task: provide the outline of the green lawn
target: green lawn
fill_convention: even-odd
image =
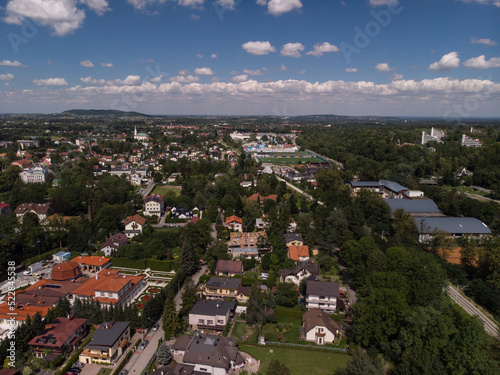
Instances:
[[[305,342],[300,339],[301,318],[283,317],[279,317],[277,323],[264,325],[263,330],[264,336],[267,341],[280,342],[294,343],[299,344],[305,344]]]
[[[452,187],[448,185],[445,185],[444,187],[451,190],[455,190],[459,192],[468,193],[481,196],[488,196],[489,194],[485,192],[477,190],[475,190],[471,187],[467,186],[463,186],[463,185],[455,187]]]
[[[174,191],[176,197],[180,196],[182,188],[181,186],[165,185],[156,185],[151,194],[156,194],[165,195],[170,191]]]
[[[259,161],[263,163],[279,164],[283,163],[290,164],[305,164],[309,162],[317,163],[325,161],[323,161],[317,158],[260,158],[259,156]]]
[[[252,327],[247,325],[246,322],[240,321],[236,321],[235,325],[231,334],[231,338],[235,338],[240,339],[244,337],[248,336],[248,339],[239,342],[246,342],[252,344],[257,344],[258,334],[258,330],[256,327]]]
[[[299,349],[290,348],[264,347],[260,347],[239,344],[239,350],[245,352],[262,361],[262,365],[259,371],[265,374],[272,358],[277,359],[286,364],[293,375],[330,375],[339,367],[344,367],[351,359],[350,355],[333,352],[316,351],[310,350],[306,351]],[[252,371],[252,367],[248,367],[247,371]]]

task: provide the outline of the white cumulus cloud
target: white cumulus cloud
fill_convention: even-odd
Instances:
[[[358,72],[358,69],[356,68],[347,68],[346,67],[345,72],[351,73]]]
[[[102,15],[106,12],[110,10],[107,0],[81,0],[79,1],[87,5],[90,9],[94,10],[97,14]]]
[[[303,52],[305,48],[301,43],[286,43],[288,44],[283,45],[281,50],[280,52],[281,56],[287,56],[291,57],[300,58],[301,56],[301,52]]]
[[[262,70],[259,69],[255,70],[245,69],[242,71],[246,74],[254,76],[260,75],[264,75],[263,74]]]
[[[47,79],[37,79],[33,80],[33,83],[38,86],[66,86],[68,85],[65,79],[63,78],[49,78]]]
[[[307,52],[306,54],[308,55],[312,55],[318,57],[322,57],[323,53],[330,52],[338,52],[339,48],[338,47],[327,42],[325,42],[321,44],[318,43],[313,46],[313,50]]]
[[[388,64],[389,63],[379,63],[375,65],[375,69],[380,73],[384,72],[388,72],[392,70],[391,69]]]
[[[248,75],[244,74],[240,75],[237,75],[231,78],[233,79],[230,79],[234,82],[243,82],[248,80]]]
[[[289,69],[283,64],[281,64],[280,69],[280,71],[286,71]]]
[[[197,68],[194,70],[194,74],[199,75],[214,75],[214,74],[213,70],[207,67],[203,67],[201,68]]]
[[[13,74],[9,73],[5,74],[0,74],[0,80],[5,81],[7,81],[14,80],[15,76]]]
[[[500,7],[500,0],[459,0],[465,3],[476,3],[486,5],[493,5],[497,7]]]
[[[80,64],[81,66],[89,68],[94,68],[94,64],[90,61],[92,60],[87,59],[80,62]]]
[[[484,55],[480,55],[480,56],[473,58],[469,59],[462,64],[468,68],[488,69],[491,68],[499,68],[500,66],[500,57],[492,58],[490,60],[486,60]]]
[[[370,4],[375,7],[380,6],[393,6],[398,4],[398,0],[369,0]]]
[[[100,65],[103,67],[112,68],[114,67],[114,64],[112,63],[106,63],[102,62]]]
[[[275,16],[279,16],[285,13],[289,12],[293,10],[302,8],[301,0],[256,0],[257,4],[265,6],[267,5],[268,13],[269,13]]]
[[[217,54],[213,53],[213,55],[212,53],[210,57],[213,59],[217,59],[218,55],[217,57]]]
[[[269,41],[250,41],[248,42],[243,44],[242,47],[245,51],[251,54],[256,55],[266,55],[272,52],[276,52],[276,49],[271,45]]]
[[[90,76],[88,77],[84,77],[80,78],[80,81],[88,85],[105,85],[107,81],[103,79],[96,79]]]
[[[14,60],[3,60],[1,61],[0,62],[0,66],[18,67],[27,67],[19,62],[20,61]]]
[[[169,80],[172,82],[186,83],[190,83],[199,81],[199,77],[191,75],[180,75],[169,78]]]
[[[234,0],[216,0],[215,3],[216,4],[222,8],[226,9],[227,10],[233,10],[235,9],[236,1]]]
[[[430,70],[439,71],[446,71],[451,70],[460,66],[460,60],[457,52],[450,52],[442,57],[438,62],[431,63],[428,69]]]
[[[472,44],[483,44],[487,45],[492,46],[497,44],[497,42],[491,39],[487,38],[482,38],[478,39],[474,37],[471,37],[471,40],[470,40]]]

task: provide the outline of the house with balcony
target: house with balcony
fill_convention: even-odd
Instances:
[[[315,308],[323,310],[328,313],[332,313],[336,311],[337,305],[337,301],[340,297],[339,288],[339,284],[334,282],[314,281],[307,281],[306,286],[306,298],[305,300],[307,309],[313,309]]]
[[[312,275],[314,280],[318,280],[317,276],[319,276],[320,272],[320,268],[319,264],[311,260],[306,261],[301,261],[297,262],[297,267],[294,269],[284,269],[279,272],[281,282],[290,282],[299,285],[303,279],[309,279]]]
[[[137,235],[142,234],[146,226],[146,222],[147,220],[143,217],[137,214],[132,216],[127,217],[124,223],[125,229],[123,232],[128,238],[132,238]]]
[[[234,314],[236,303],[220,300],[198,300],[189,313],[189,324],[193,330],[204,329],[210,329],[212,330],[223,331],[230,319]]]
[[[113,321],[103,323],[96,331],[93,335],[90,343],[83,350],[79,357],[79,361],[86,364],[92,363],[105,364],[114,364],[122,355],[128,345],[131,337],[130,334],[130,322],[117,322]]]
[[[217,277],[215,276],[210,278],[202,288],[202,294],[208,299],[217,299],[232,298],[236,298],[238,288],[241,284],[242,280],[238,278],[233,278]]]
[[[80,345],[81,341],[88,333],[88,327],[85,319],[71,317],[58,317],[51,323],[46,325],[40,334],[34,337],[28,344],[33,350],[34,357],[39,358],[44,358],[49,361],[61,355],[74,350]]]
[[[225,260],[219,259],[217,263],[215,271],[216,275],[221,276],[227,276],[232,277],[236,275],[243,275],[244,271],[243,262],[239,260]]]
[[[340,325],[334,320],[324,311],[320,309],[315,308],[308,311],[302,315],[302,325],[300,335],[301,339],[321,345],[333,343],[336,337],[340,336],[341,329]]]
[[[234,231],[243,232],[243,223],[241,218],[237,216],[233,215],[234,216],[227,217],[226,220],[226,226],[229,230]]]
[[[154,195],[146,196],[144,199],[144,215],[149,216],[159,216],[163,215],[165,209],[164,198],[162,195],[156,194],[152,194]]]

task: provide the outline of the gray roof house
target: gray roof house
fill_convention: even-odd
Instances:
[[[318,308],[327,312],[335,312],[337,305],[337,300],[340,296],[339,288],[339,284],[334,282],[314,281],[310,281],[308,280],[306,284],[306,308],[309,309]]]
[[[286,233],[285,235],[284,233],[285,241],[287,246],[293,245],[294,246],[302,246],[303,244],[303,239],[301,233]]]
[[[192,374],[210,374],[214,375],[223,374],[227,374],[230,370],[240,368],[244,365],[245,360],[238,351],[238,340],[220,336],[204,335],[198,332],[193,336],[180,336],[173,345],[173,350],[174,354],[183,355],[182,361],[182,365],[194,366]]]
[[[110,364],[115,362],[123,353],[123,351],[130,340],[130,322],[112,322],[104,322],[93,335],[90,343],[85,348],[79,357],[79,361],[85,363],[90,363],[94,362],[101,363],[106,363]]]
[[[198,300],[189,313],[189,324],[194,329],[209,329],[222,331],[234,314],[236,304],[235,302],[231,302],[219,300]]]

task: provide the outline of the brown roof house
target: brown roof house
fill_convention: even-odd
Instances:
[[[80,267],[77,263],[71,262],[62,262],[52,267],[52,275],[51,273],[52,280],[59,281],[74,279],[82,274]]]
[[[47,360],[54,359],[58,356],[74,350],[79,346],[82,339],[88,332],[86,321],[86,319],[74,318],[72,316],[67,318],[63,317],[56,318],[51,324],[47,324],[42,332],[36,336],[27,344],[33,348],[34,356],[38,358],[44,358]]]
[[[146,219],[145,218],[137,214],[132,216],[127,217],[124,223],[125,227],[125,229],[123,232],[128,238],[132,238],[137,235],[142,234],[142,233],[145,228],[146,223]]]
[[[341,328],[339,324],[335,321],[326,313],[320,309],[312,309],[303,314],[302,319],[302,325],[300,335],[301,338],[307,341],[317,343],[315,344],[321,345],[333,342],[340,333]]]
[[[295,261],[305,261],[309,260],[309,250],[308,246],[304,245],[305,246],[294,246],[292,245],[288,247],[288,257]]]
[[[50,215],[51,211],[51,204],[49,203],[40,204],[36,203],[23,203],[16,207],[15,212],[16,218],[17,216],[18,221],[22,223],[22,218],[27,212],[31,212],[35,213],[38,217],[40,223],[44,221]]]
[[[114,252],[118,250],[121,247],[127,244],[128,238],[124,233],[116,233],[106,240],[101,246],[100,250],[104,252],[105,256],[109,256]]]
[[[258,193],[254,193],[256,194],[252,194],[248,199],[250,201],[256,202],[262,205],[263,203],[264,205],[264,201],[269,199],[272,200],[277,201],[278,195],[276,194],[271,194],[267,196],[264,196]]]
[[[311,276],[318,276],[320,273],[320,268],[319,264],[309,260],[307,261],[301,261],[297,262],[297,267],[294,269],[284,269],[280,272],[280,278],[281,282],[290,282],[299,285],[302,280]]]
[[[243,275],[244,271],[243,262],[239,260],[218,260],[217,263],[215,273],[219,276],[229,276],[231,277],[237,275]]]
[[[209,374],[216,375],[229,373],[229,370],[237,369],[243,367],[245,363],[245,359],[238,351],[238,340],[220,336],[204,335],[198,332],[193,336],[184,335],[179,337],[173,345],[173,354],[182,355],[182,365],[193,366],[191,374],[195,375]]]
[[[243,222],[241,218],[237,216],[233,215],[234,216],[227,217],[225,223],[226,223],[226,227],[231,230],[241,232],[243,231]]]

